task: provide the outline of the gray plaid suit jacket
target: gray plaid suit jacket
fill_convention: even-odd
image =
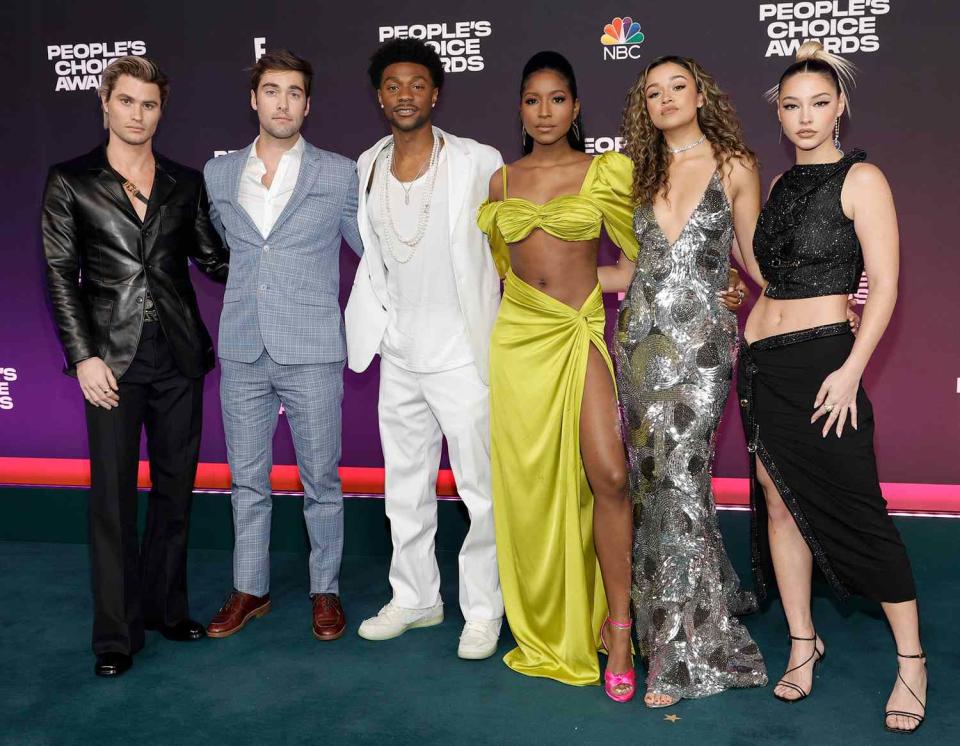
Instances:
[[[358,178],[355,161],[315,147],[306,142],[295,189],[269,235],[265,239],[239,201],[240,178],[252,146],[208,161],[203,171],[210,202],[210,218],[230,250],[230,265],[219,329],[218,353],[221,358],[246,363],[255,362],[265,349],[279,364],[304,364],[338,362],[346,358],[343,325],[339,302],[339,257],[342,237],[359,256],[364,250],[357,225]]]

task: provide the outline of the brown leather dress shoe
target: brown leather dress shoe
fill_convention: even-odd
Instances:
[[[315,594],[313,598],[313,634],[317,640],[328,641],[337,639],[344,634],[346,627],[346,619],[338,594]]]
[[[213,618],[207,628],[207,636],[215,638],[227,637],[241,630],[251,619],[263,616],[269,612],[271,606],[269,594],[259,597],[233,590],[222,607]]]

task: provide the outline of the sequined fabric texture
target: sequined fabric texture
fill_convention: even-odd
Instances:
[[[852,221],[842,212],[841,195],[846,175],[852,166],[865,160],[866,154],[861,150],[854,150],[836,163],[797,165],[786,171],[776,183],[759,217],[753,243],[754,253],[763,275],[769,282],[763,294],[773,299],[793,299],[852,293],[857,291],[864,266],[862,251]]]
[[[639,650],[648,663],[647,690],[679,698],[703,697],[734,687],[763,686],[768,680],[759,648],[735,616],[756,611],[756,596],[743,590],[724,549],[717,521],[710,474],[715,450],[716,430],[728,395],[737,348],[737,326],[734,314],[724,308],[715,292],[726,288],[733,234],[731,211],[718,174],[714,174],[701,200],[673,245],[668,242],[648,205],[636,209],[633,226],[640,244],[636,271],[620,310],[614,344],[619,393],[630,467],[630,486],[634,503],[633,577],[632,598]]]

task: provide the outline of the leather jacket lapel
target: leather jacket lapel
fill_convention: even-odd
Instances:
[[[115,175],[105,163],[99,169],[96,177],[96,181],[99,187],[105,191],[129,219],[140,225],[140,220],[124,191],[119,181]]]
[[[147,225],[169,198],[173,192],[176,186],[176,180],[162,165],[157,159],[154,182],[143,224]]]

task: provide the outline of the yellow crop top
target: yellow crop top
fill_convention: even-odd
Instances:
[[[509,265],[509,244],[521,241],[538,228],[562,240],[571,241],[583,241],[599,237],[602,224],[611,239],[631,261],[635,261],[638,251],[638,243],[633,231],[632,164],[629,158],[617,152],[608,152],[594,158],[588,169],[579,193],[556,197],[539,206],[525,199],[507,196],[506,166],[503,167],[504,199],[497,201],[486,200],[479,208],[477,222],[480,228],[489,238],[494,260],[501,277],[505,275]]]

